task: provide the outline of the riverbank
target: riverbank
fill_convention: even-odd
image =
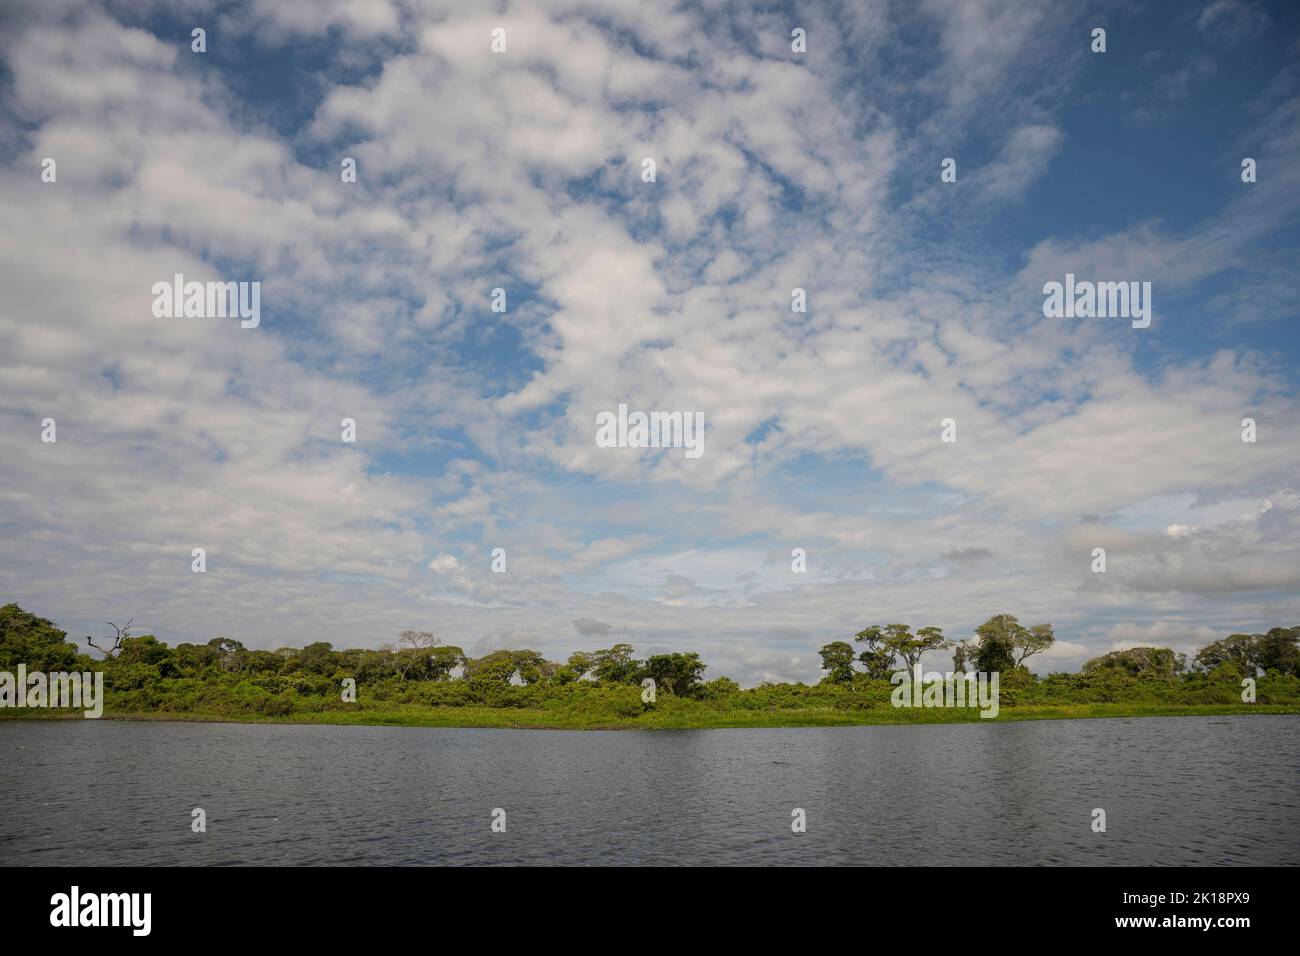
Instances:
[[[723,710],[699,706],[655,708],[634,717],[614,717],[541,708],[433,707],[410,704],[394,704],[345,710],[294,713],[280,716],[236,715],[187,711],[105,712],[101,720],[291,724],[585,730],[771,728],[792,727],[858,726],[1115,718],[1225,716],[1230,715],[1300,715],[1300,705],[1274,704],[1179,705],[1123,703],[1091,703],[1003,707],[996,718],[980,718],[977,710],[944,708],[914,709],[896,708],[849,711],[835,708],[794,708],[774,710]],[[80,714],[46,710],[0,712],[0,719],[82,719]]]

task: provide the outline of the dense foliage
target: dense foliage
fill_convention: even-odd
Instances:
[[[696,653],[661,654],[638,660],[630,644],[574,653],[561,665],[532,650],[499,650],[475,659],[423,632],[405,631],[395,645],[372,649],[338,649],[323,641],[275,651],[251,649],[228,637],[170,646],[151,635],[132,636],[126,627],[103,646],[108,656],[92,659],[50,622],[11,604],[0,608],[0,671],[14,671],[21,662],[31,671],[104,671],[108,714],[184,714],[240,718],[346,717],[369,713],[376,721],[439,722],[436,713],[476,713],[484,709],[534,713],[538,725],[594,726],[671,713],[683,724],[763,723],[759,715],[772,715],[772,722],[840,722],[867,711],[887,720],[978,719],[976,714],[897,713],[890,705],[890,672],[918,662],[923,652],[945,647],[953,652],[954,670],[1001,663],[1001,702],[1003,709],[1116,704],[1185,706],[1241,704],[1243,676],[1257,677],[1258,704],[1300,704],[1300,628],[1275,628],[1264,634],[1233,634],[1202,649],[1191,663],[1166,648],[1134,648],[1097,657],[1076,673],[1031,674],[1022,661],[1052,644],[1051,625],[1020,626],[1011,615],[999,615],[977,629],[975,642],[945,642],[939,629],[888,625],[864,629],[855,639],[866,648],[857,656],[848,642],[833,642],[820,649],[826,676],[819,684],[767,684],[745,690],[728,677],[704,680],[705,665]],[[656,699],[644,700],[642,684],[648,677],[655,682]],[[355,682],[355,698],[340,692],[347,682]]]

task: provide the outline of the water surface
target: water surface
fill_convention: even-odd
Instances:
[[[1074,720],[912,726],[671,731],[555,731],[93,721],[0,721],[0,860],[5,864],[294,864],[1157,864],[1241,865],[1294,864],[1300,857],[1300,718],[1286,716]],[[207,813],[207,833],[190,831],[195,806]],[[791,832],[792,809],[806,811],[807,833]],[[493,809],[506,810],[506,833],[490,831]],[[1094,807],[1107,813],[1107,833],[1091,831]]]

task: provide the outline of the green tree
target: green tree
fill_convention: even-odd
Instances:
[[[657,687],[677,696],[689,696],[702,679],[706,666],[696,652],[651,655],[646,661],[641,676],[653,678]]]
[[[1209,644],[1196,654],[1195,661],[1198,670],[1209,673],[1224,664],[1232,664],[1241,674],[1252,676],[1257,673],[1257,651],[1255,635],[1236,633]]]
[[[822,669],[828,673],[823,682],[832,683],[851,683],[854,672],[853,665],[855,658],[854,648],[846,642],[836,641],[824,645],[819,651],[822,661]]]
[[[926,652],[943,648],[947,643],[939,627],[925,627],[917,630],[914,636],[906,633],[906,628],[895,645],[898,655],[904,659],[909,673],[913,671],[918,664],[922,655]]]
[[[888,625],[883,627],[879,626],[871,626],[859,632],[853,639],[866,647],[858,656],[869,678],[888,680],[893,671],[897,645],[900,639],[899,629],[907,631],[906,625]]]
[[[24,610],[13,602],[0,608],[0,670],[14,672],[20,662],[33,671],[52,672],[64,672],[77,669],[78,651],[76,646],[66,641],[66,633],[51,622]]]
[[[595,666],[592,655],[587,652],[579,651],[570,655],[567,662],[556,670],[554,680],[560,684],[568,684],[580,679],[593,670]]]
[[[287,660],[285,670],[281,672],[287,674],[297,672],[327,676],[333,675],[339,666],[339,655],[334,652],[331,642],[312,642]]]
[[[513,676],[517,673],[522,681],[529,684],[536,683],[543,675],[543,666],[547,663],[539,652],[528,650],[498,650],[473,660],[469,660],[465,665],[465,676],[472,681],[493,684],[509,684]]]
[[[212,646],[208,644],[199,645],[188,643],[177,644],[174,649],[177,666],[184,675],[195,677],[201,676],[208,668],[217,666],[218,652]],[[279,668],[278,658],[274,667]]]
[[[228,672],[239,672],[244,668],[247,651],[241,642],[226,637],[216,637],[207,643],[216,653],[216,660],[221,669]]]
[[[125,638],[118,653],[114,660],[114,666],[127,666],[140,663],[157,666],[166,663],[171,667],[160,667],[160,671],[165,675],[171,670],[175,670],[175,652],[165,644],[152,635]]]
[[[397,660],[393,652],[381,648],[358,650],[354,653],[347,651],[343,652],[341,666],[344,672],[352,676],[360,683],[373,683],[381,681],[396,674]],[[275,653],[258,651],[254,654],[269,654],[270,658],[275,659]]]
[[[468,661],[465,667],[465,677],[472,682],[490,684],[508,684],[517,669],[512,650],[498,650]]]
[[[1016,666],[1015,655],[1018,641],[1025,641],[1026,630],[1013,615],[999,613],[975,629],[977,643],[972,657],[977,671],[988,673],[1012,673]]]
[[[733,680],[725,676],[716,678],[703,684],[699,689],[699,696],[707,700],[722,701],[742,693],[740,685]]]
[[[924,653],[949,646],[939,627],[921,627],[914,635],[909,626],[904,624],[888,624],[864,629],[854,639],[868,645],[861,658],[870,676],[888,678],[892,672],[894,659],[901,658],[903,668],[911,673],[916,667]]]
[[[1259,638],[1257,650],[1257,663],[1264,671],[1275,670],[1285,674],[1300,676],[1300,626],[1290,628],[1274,627]]]
[[[526,683],[530,684],[537,683],[550,673],[554,673],[554,666],[539,652],[531,650],[520,650],[513,652],[513,659],[516,665],[516,669],[521,679]]]
[[[1145,646],[1110,652],[1088,661],[1083,666],[1082,671],[1089,674],[1107,671],[1122,671],[1134,676],[1150,675],[1165,678],[1174,677],[1184,669],[1185,662],[1182,656],[1167,648]]]
[[[1020,632],[1014,637],[1015,666],[1020,667],[1027,658],[1050,648],[1055,642],[1054,632],[1051,624],[1040,624],[1025,628],[1020,628]]]
[[[591,652],[591,660],[596,677],[602,681],[617,683],[630,683],[635,681],[642,667],[641,663],[633,659],[634,649],[630,644],[619,643],[608,649],[602,649]]]
[[[462,648],[451,645],[441,645],[432,649],[427,662],[426,679],[437,680],[445,680],[449,679],[451,671],[465,664],[467,658]]]
[[[271,673],[278,672],[283,663],[282,659],[274,652],[266,650],[253,650],[247,652],[244,662],[244,672],[249,673]]]
[[[1225,664],[1229,664],[1243,675],[1254,676],[1261,671],[1275,670],[1285,674],[1300,675],[1300,627],[1274,627],[1264,634],[1252,634],[1236,633],[1212,643],[1198,652],[1195,658],[1197,669],[1203,672],[1210,672]]]

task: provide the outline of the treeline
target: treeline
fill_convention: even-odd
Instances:
[[[1264,634],[1234,634],[1206,646],[1190,661],[1166,648],[1135,648],[1092,659],[1076,674],[1031,675],[1024,661],[1053,645],[1051,625],[1022,626],[1011,614],[992,617],[967,641],[948,641],[939,628],[893,624],[866,628],[849,642],[833,642],[820,649],[826,676],[817,684],[783,683],[744,689],[726,676],[705,680],[706,667],[696,652],[637,657],[631,644],[575,653],[559,664],[532,650],[500,650],[476,658],[426,632],[406,631],[391,645],[374,649],[337,649],[325,641],[276,650],[251,649],[228,637],[170,646],[151,635],[133,635],[131,624],[112,626],[112,636],[74,645],[55,624],[10,603],[0,609],[0,671],[14,672],[21,662],[30,672],[104,671],[108,714],[165,713],[242,717],[282,717],[358,710],[403,719],[431,708],[520,708],[549,713],[558,725],[599,726],[671,711],[703,726],[725,724],[729,713],[743,726],[764,711],[830,716],[867,711],[890,720],[890,673],[916,664],[926,651],[945,650],[952,654],[953,670],[1000,671],[1002,708],[1080,704],[1227,705],[1242,702],[1242,677],[1258,677],[1259,703],[1300,705],[1300,628],[1275,628]],[[648,677],[654,681],[658,702],[646,703],[641,685]],[[360,689],[355,701],[348,701],[339,689],[350,679]],[[905,719],[930,719],[914,713]]]
[[[824,645],[819,652],[827,682],[848,684],[863,673],[868,679],[886,680],[898,670],[912,671],[926,651],[951,650],[953,673],[978,672],[1009,674],[1024,668],[1026,659],[1049,649],[1056,642],[1052,624],[1024,626],[1012,615],[999,613],[975,629],[973,640],[947,640],[939,627],[921,627],[914,634],[908,624],[873,625],[859,632],[853,640],[864,648],[859,652],[848,642],[838,641]],[[1086,662],[1081,670],[1085,675],[1113,671],[1136,676],[1171,678],[1186,674],[1218,673],[1225,678],[1257,677],[1272,671],[1285,675],[1300,676],[1300,627],[1276,627],[1263,634],[1233,634],[1203,647],[1189,663],[1186,655],[1168,648],[1140,647],[1111,652]]]
[[[105,639],[86,638],[86,647],[102,652],[102,659],[92,658],[53,623],[10,603],[0,608],[0,671],[12,671],[22,662],[30,672],[103,671],[108,689],[120,692],[160,690],[184,692],[203,685],[244,689],[246,698],[259,702],[253,709],[272,715],[292,710],[288,695],[336,697],[343,679],[379,691],[379,699],[422,700],[427,703],[453,705],[524,706],[523,688],[560,688],[579,682],[639,688],[647,678],[654,681],[656,693],[699,699],[740,689],[727,677],[704,683],[705,665],[694,652],[661,654],[637,660],[633,646],[619,642],[608,649],[574,652],[565,663],[550,661],[535,650],[500,650],[475,658],[457,646],[443,644],[429,632],[403,631],[397,642],[374,649],[335,649],[330,642],[313,642],[302,648],[252,649],[229,637],[217,637],[205,643],[170,646],[153,635],[132,635],[132,622],[120,626],[110,623],[113,634]],[[407,693],[426,685],[445,685],[441,694]],[[146,705],[157,703],[156,695],[144,693],[134,697]]]

